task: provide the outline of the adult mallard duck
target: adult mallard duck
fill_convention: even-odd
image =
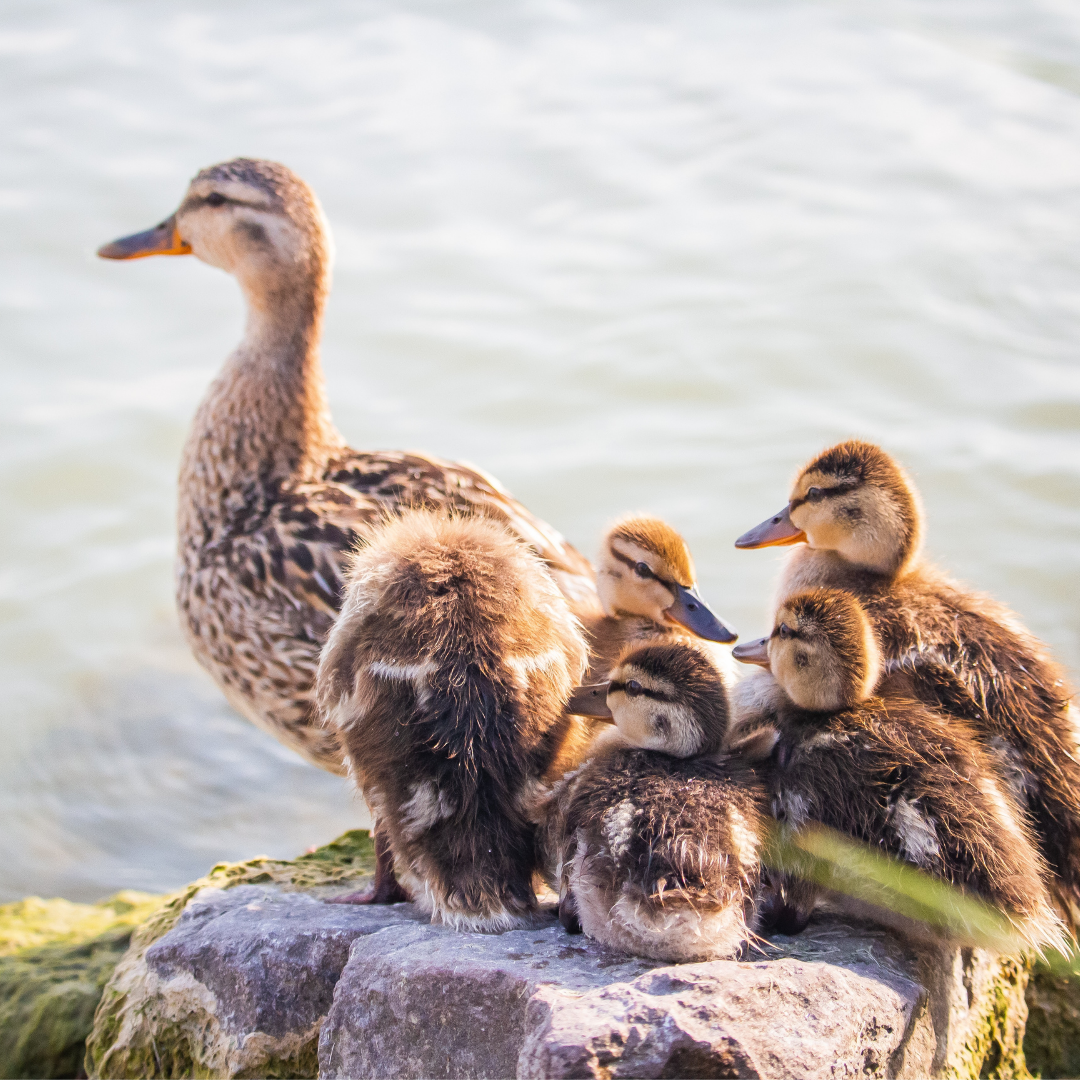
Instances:
[[[1080,928],[1080,747],[1077,720],[1066,675],[1044,645],[1022,626],[1016,615],[991,598],[955,583],[920,555],[924,516],[912,481],[892,457],[873,444],[852,439],[824,451],[799,473],[785,508],[736,540],[736,547],[753,548],[781,544],[797,544],[785,567],[777,593],[779,602],[807,588],[821,586],[843,589],[857,595],[876,632],[886,671],[904,672],[913,695],[971,724],[997,758],[1017,800],[1030,816],[1053,872],[1055,896],[1074,929]],[[741,692],[750,692],[755,680],[745,680]]]
[[[416,453],[355,451],[347,446],[330,417],[319,354],[323,314],[330,283],[331,242],[323,213],[311,189],[285,166],[264,160],[239,159],[202,170],[192,181],[178,210],[155,228],[106,244],[97,254],[108,259],[190,254],[237,277],[248,307],[245,335],[200,405],[182,455],[179,486],[177,596],[184,629],[195,654],[241,714],[324,769],[343,775],[343,756],[337,733],[322,727],[314,701],[314,682],[320,651],[342,605],[342,570],[347,553],[386,513],[412,506],[483,515],[503,523],[540,553],[574,610],[585,613],[598,607],[592,571],[587,560],[480,470]]]

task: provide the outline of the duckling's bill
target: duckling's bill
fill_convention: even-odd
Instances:
[[[118,239],[99,248],[97,252],[97,256],[108,259],[124,260],[156,255],[189,255],[193,249],[181,237],[177,226],[176,215],[174,214],[152,229]]]
[[[610,684],[604,683],[584,685],[579,686],[573,691],[565,710],[571,714],[614,723],[613,715],[607,704],[607,696]]]
[[[702,598],[695,587],[687,588],[676,583],[673,587],[676,601],[664,613],[667,618],[689,630],[702,639],[724,643],[737,641],[738,634],[719,619]]]
[[[790,545],[806,541],[805,533],[794,524],[791,518],[791,508],[790,504],[780,512],[740,536],[735,542],[736,548],[751,549],[772,546]]]
[[[762,666],[768,668],[770,664],[768,649],[769,638],[765,637],[738,645],[732,651],[732,656],[740,662]]]

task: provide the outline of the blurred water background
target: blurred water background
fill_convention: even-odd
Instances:
[[[415,448],[479,463],[589,554],[612,515],[643,508],[668,516],[692,542],[705,595],[746,634],[758,634],[779,554],[735,552],[732,539],[782,505],[793,469],[826,443],[854,434],[882,442],[912,468],[926,498],[930,553],[958,575],[1000,596],[1080,671],[1080,5],[1062,0],[928,0],[921,2],[399,0],[341,3],[8,0],[0,17],[0,770],[0,901],[35,893],[89,900],[124,887],[164,890],[201,875],[216,859],[296,854],[366,819],[343,781],[321,774],[236,717],[181,644],[172,602],[173,517],[178,450],[199,396],[242,330],[235,282],[190,258],[107,265],[92,256],[97,244],[162,220],[199,167],[241,154],[281,159],[315,186],[333,226],[338,255],[324,354],[335,418],[357,448]]]

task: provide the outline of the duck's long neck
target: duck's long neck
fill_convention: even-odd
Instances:
[[[322,273],[311,278],[281,282],[268,288],[241,281],[249,307],[245,336],[206,394],[198,410],[183,453],[180,480],[180,530],[197,525],[202,532],[252,511],[284,482],[301,482],[317,478],[330,455],[344,444],[329,415],[319,351],[326,286]]]

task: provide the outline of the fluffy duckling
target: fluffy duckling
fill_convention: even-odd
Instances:
[[[664,641],[631,648],[618,660],[602,696],[596,686],[582,687],[575,707],[616,724],[598,738],[588,762],[556,784],[542,809],[542,833],[549,871],[560,892],[560,917],[565,925],[621,950],[669,962],[700,961],[733,955],[746,939],[753,916],[759,873],[758,850],[767,813],[766,794],[744,753],[721,751],[729,724],[724,680],[710,657],[689,641]],[[771,752],[775,733],[764,748]]]
[[[604,680],[618,657],[630,645],[662,637],[690,637],[727,645],[737,640],[737,633],[716,616],[698,592],[693,561],[686,541],[672,526],[658,518],[636,514],[616,522],[605,535],[597,562],[597,588],[604,615],[582,615],[591,646],[590,681]],[[713,650],[721,667],[738,668],[730,659],[730,649]]]
[[[504,524],[534,547],[573,606],[589,611],[597,605],[590,564],[546,524],[533,516],[492,478],[471,467],[413,453],[355,450],[348,447],[330,417],[319,353],[323,316],[330,285],[331,242],[326,219],[312,190],[283,164],[242,158],[201,170],[191,183],[177,211],[155,228],[106,244],[98,253],[107,260],[188,254],[237,277],[247,305],[246,333],[199,407],[182,456],[179,483],[177,599],[185,632],[196,656],[241,714],[323,769],[345,772],[337,731],[322,726],[314,704],[314,681],[320,650],[342,606],[344,569],[349,551],[388,512],[414,505],[485,516]]]
[[[920,557],[923,517],[918,494],[904,470],[878,446],[854,440],[829,448],[800,472],[785,510],[738,538],[738,548],[800,543],[785,566],[778,591],[779,602],[810,586],[843,588],[859,597],[874,627],[887,671],[906,670],[911,692],[923,700],[969,720],[999,760],[1016,798],[1030,815],[1055,877],[1053,885],[1059,904],[1074,927],[1080,926],[1080,727],[1069,704],[1072,693],[1063,670],[1009,609],[952,581]]]
[[[317,682],[320,705],[345,746],[349,767],[375,818],[379,857],[375,892],[341,898],[347,902],[391,902],[411,896],[433,919],[461,929],[492,931],[530,925],[538,909],[531,881],[537,862],[535,830],[522,807],[525,797],[553,763],[576,721],[562,709],[586,664],[586,646],[578,624],[540,557],[504,526],[483,518],[452,518],[414,510],[385,523],[353,558],[344,606],[323,651]]]
[[[735,659],[768,667],[775,688],[770,709],[760,716],[781,733],[766,775],[775,818],[793,829],[813,820],[866,842],[981,897],[1005,911],[1020,932],[1034,946],[1062,944],[1062,930],[1044,883],[1048,875],[1023,815],[998,777],[995,764],[966,725],[899,693],[881,678],[881,658],[869,618],[853,595],[839,590],[813,589],[788,598],[779,607],[771,636],[735,647]],[[790,934],[805,927],[818,892],[804,882],[781,900],[771,913],[774,927]]]

